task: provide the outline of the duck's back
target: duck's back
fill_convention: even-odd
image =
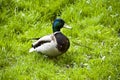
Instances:
[[[63,34],[60,32],[58,32],[53,35],[55,36],[57,43],[57,47],[59,51],[63,53],[67,51],[70,45],[69,39]]]

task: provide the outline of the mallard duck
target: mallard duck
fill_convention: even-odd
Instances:
[[[61,32],[60,33],[60,29],[64,27],[64,28],[68,28],[71,29],[71,27],[67,25],[66,24],[64,20],[60,19],[55,19],[55,21],[53,23],[52,30],[53,28],[53,33],[49,35],[46,35],[46,36],[39,38],[35,38],[38,40],[32,44],[32,48],[28,51],[30,52],[34,52],[33,51],[39,52],[48,56],[52,56],[52,57],[60,55],[66,52],[68,49],[70,45],[69,39]]]

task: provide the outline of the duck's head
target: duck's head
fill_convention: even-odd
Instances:
[[[64,28],[68,28],[71,29],[71,27],[66,24],[65,25],[65,21],[61,19],[55,19],[54,23],[53,21],[53,27],[52,25],[53,31],[53,32],[60,31],[60,29],[64,27]]]

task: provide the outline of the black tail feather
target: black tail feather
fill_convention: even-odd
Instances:
[[[41,38],[33,38],[30,40],[39,40]]]

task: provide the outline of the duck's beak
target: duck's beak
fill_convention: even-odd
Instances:
[[[63,27],[66,28],[71,29],[73,28],[68,25],[66,24],[65,23]]]

